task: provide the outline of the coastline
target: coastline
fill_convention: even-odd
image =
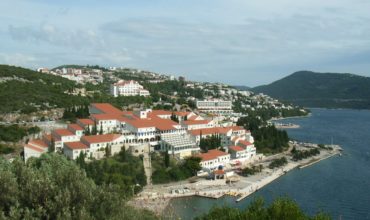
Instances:
[[[190,183],[186,181],[172,183],[161,185],[156,185],[147,187],[136,197],[128,203],[137,208],[143,208],[152,211],[158,215],[162,215],[166,210],[166,213],[171,212],[170,203],[172,199],[193,196],[198,196],[213,199],[217,199],[227,195],[235,196],[235,201],[238,202],[249,196],[255,192],[289,172],[295,169],[302,169],[315,164],[323,160],[328,159],[336,155],[340,154],[342,149],[338,145],[334,145],[332,150],[321,150],[319,155],[298,161],[293,161],[289,159],[287,164],[283,167],[272,169],[264,168],[262,172],[248,177],[239,176],[240,180],[238,182],[227,184],[225,180],[204,180],[194,183]],[[169,193],[174,189],[178,189],[181,188],[187,188],[190,192],[178,193]],[[258,163],[267,165],[275,155],[270,158],[268,157]],[[283,153],[279,156],[287,156],[287,153]]]

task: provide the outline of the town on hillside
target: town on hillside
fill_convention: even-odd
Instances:
[[[30,140],[24,147],[24,157],[26,161],[31,157],[38,157],[47,152],[57,152],[62,153],[67,157],[74,160],[83,154],[87,160],[104,158],[118,153],[123,150],[128,151],[135,156],[144,155],[146,147],[151,152],[166,152],[174,158],[181,160],[190,156],[197,156],[201,158],[201,166],[208,172],[219,168],[242,163],[256,158],[256,149],[253,144],[254,140],[250,132],[232,122],[226,123],[220,123],[216,117],[208,118],[203,113],[199,114],[185,111],[172,111],[145,109],[139,109],[132,111],[123,111],[107,103],[94,103],[89,106],[90,117],[77,119],[76,123],[68,124],[66,128],[56,129],[42,135],[38,138]],[[212,139],[219,141],[219,146],[215,149],[208,150],[207,146],[203,146],[203,141]],[[206,104],[206,111],[223,113],[225,107],[220,108],[217,104],[215,108],[210,108],[210,104]],[[205,105],[203,100],[201,109]],[[216,103],[211,100],[211,104]]]

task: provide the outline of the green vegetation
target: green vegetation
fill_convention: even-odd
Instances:
[[[67,121],[74,122],[79,118],[86,118],[89,116],[89,112],[88,105],[84,105],[82,106],[75,106],[68,108],[65,109],[63,114],[62,119]]]
[[[7,145],[0,144],[0,155],[5,154],[9,154],[14,152],[15,151],[13,147],[5,146]]]
[[[370,78],[351,74],[323,73],[318,73],[307,71],[300,71],[267,85],[256,87],[252,89],[255,92],[261,92],[282,100],[285,100],[302,106],[313,107],[338,108],[349,108],[370,109]]]
[[[183,161],[179,161],[171,160],[167,167],[166,160],[167,160],[165,155],[161,155],[154,153],[152,156],[152,164],[154,171],[152,176],[152,180],[154,184],[159,184],[168,183],[173,181],[177,181],[184,180],[195,175],[201,168],[199,163],[201,159],[197,157],[188,157]]]
[[[281,157],[283,158],[275,159],[270,163],[268,167],[271,169],[277,168],[282,166],[286,165],[288,161],[287,161],[286,157]]]
[[[261,165],[257,166],[253,165],[252,167],[247,167],[241,170],[241,175],[244,176],[249,176],[253,175],[262,171],[263,166]]]
[[[199,145],[202,151],[207,152],[211,149],[218,149],[221,145],[221,138],[217,135],[212,135],[212,136],[204,138],[201,137]]]
[[[294,147],[292,151],[293,152],[291,152],[293,156],[293,160],[296,161],[304,159],[310,157],[315,156],[320,154],[320,152],[318,148],[314,148],[309,150],[296,150]]]
[[[26,136],[29,135],[38,133],[41,131],[39,127],[25,127],[15,124],[13,125],[0,125],[0,141],[11,142],[17,142],[21,140]]]
[[[0,65],[0,79],[4,77],[13,78],[0,83],[1,84],[0,89],[0,113],[14,112],[29,113],[34,112],[40,109],[49,109],[55,107],[69,107],[83,102],[85,98],[84,97],[69,95],[64,92],[71,91],[79,86],[75,84],[75,83],[62,77],[39,73],[28,69],[17,67],[4,65]]]
[[[246,129],[250,130],[255,140],[255,146],[258,151],[266,154],[273,153],[281,152],[288,147],[289,138],[286,131],[276,129],[274,125],[269,126],[265,126],[265,123],[260,119],[261,117],[250,116],[246,117],[240,118],[237,124],[244,127]]]
[[[88,177],[94,180],[95,184],[100,185],[114,185],[119,191],[121,195],[125,197],[129,197],[142,189],[142,187],[146,185],[146,177],[144,172],[143,163],[139,157],[135,157],[130,154],[126,153],[123,149],[120,153],[112,157],[106,158],[99,160],[94,160],[86,164],[83,159],[81,159],[85,157],[81,154],[76,161],[86,172]]]
[[[146,211],[134,209],[126,205],[124,199],[115,185],[110,185],[104,184],[97,186],[94,181],[88,178],[83,170],[78,167],[75,162],[67,160],[64,156],[56,154],[44,154],[39,158],[32,158],[28,160],[26,164],[19,159],[10,162],[0,158],[0,218],[3,219],[107,219],[155,219],[154,215]]]
[[[209,213],[203,215],[197,218],[199,220],[226,220],[230,219],[237,220],[251,219],[256,220],[296,220],[329,220],[332,218],[328,215],[323,213],[319,213],[313,216],[309,216],[304,213],[297,203],[287,198],[281,198],[277,199],[267,206],[263,200],[264,199],[259,198],[251,203],[243,210],[237,208],[225,207],[215,207],[211,209]]]

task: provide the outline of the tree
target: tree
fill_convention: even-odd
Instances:
[[[55,141],[53,135],[51,135],[51,139],[50,144],[48,151],[52,153],[55,152]]]
[[[173,113],[171,115],[171,120],[177,122],[178,124],[179,120],[178,117]]]
[[[91,135],[90,127],[88,124],[85,129],[84,134],[87,136]]]
[[[100,127],[100,129],[99,134],[102,135],[103,133],[103,126],[101,122]]]
[[[166,169],[167,168],[170,166],[170,158],[167,150],[165,153],[164,161]]]
[[[106,157],[110,157],[111,155],[111,147],[108,143],[105,149],[105,155]]]
[[[93,126],[91,134],[92,132],[92,135],[97,135],[97,126],[96,121],[94,121],[94,125]]]
[[[4,159],[0,158],[0,213],[1,219],[155,219],[155,216],[147,212],[139,212],[125,204],[125,199],[122,194],[120,188],[113,184],[97,186],[92,179],[88,178],[83,170],[74,162],[59,154],[44,154],[39,158],[30,158],[26,164],[18,159],[11,162]]]
[[[85,157],[86,159],[86,154],[82,151],[81,150],[79,155],[76,159],[76,163],[82,168],[84,168],[86,166]]]

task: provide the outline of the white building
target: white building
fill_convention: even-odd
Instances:
[[[200,166],[201,164],[202,168],[206,168],[211,169],[211,170],[216,169],[220,166],[224,166],[223,167],[230,162],[230,154],[226,153],[222,151],[216,150],[208,150],[208,152],[207,153],[203,153],[198,155],[202,160],[201,159]]]
[[[140,85],[137,81],[131,80],[129,81],[121,80],[116,83],[112,84],[110,90],[111,90],[111,94],[115,97],[122,96],[148,96],[150,95],[149,91],[144,89],[142,85]]]
[[[41,155],[42,154],[48,151],[48,145],[44,141],[39,139],[34,139],[36,140],[30,140],[24,147],[24,158],[26,162],[30,157],[40,157]]]
[[[184,133],[182,134],[163,134],[161,137],[161,150],[164,151],[168,151],[168,154],[178,158],[181,159],[188,156],[199,153],[200,149],[196,144],[195,140],[188,134]]]
[[[197,100],[196,105],[198,109],[199,110],[204,112],[221,114],[225,114],[232,113],[232,102],[230,101],[219,100],[215,99],[216,100]]]

